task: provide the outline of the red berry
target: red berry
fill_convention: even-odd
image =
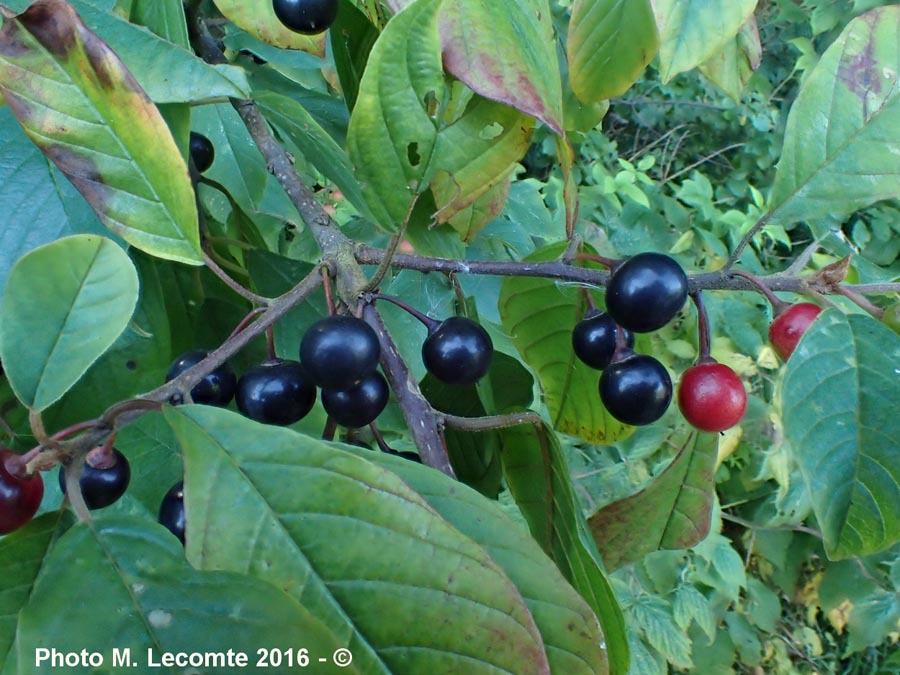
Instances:
[[[703,431],[714,432],[723,431],[739,423],[745,412],[747,401],[746,393],[742,381],[728,366],[714,362],[700,364],[689,368],[682,376],[678,390],[678,403],[683,415],[692,426]]]
[[[19,528],[31,520],[40,505],[44,491],[43,479],[39,473],[27,476],[17,462],[9,462],[18,458],[17,454],[11,450],[3,448],[0,452],[0,534],[6,534]]]
[[[802,336],[822,310],[820,306],[810,303],[798,303],[789,307],[775,318],[769,329],[769,341],[782,360],[787,361],[793,352]]]

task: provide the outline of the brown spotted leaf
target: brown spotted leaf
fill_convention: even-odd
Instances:
[[[62,0],[39,0],[19,15],[6,15],[0,34],[0,91],[30,138],[57,165],[92,206],[107,227],[133,245],[159,257],[190,263],[201,263],[197,213],[187,167],[163,119],[156,108],[116,54],[85,25],[72,7]]]
[[[640,492],[605,506],[588,519],[589,526],[608,570],[612,571],[659,549],[677,549],[690,547],[702,541],[709,532],[714,494],[714,474],[718,443],[716,434],[692,432],[684,438],[672,463]]]

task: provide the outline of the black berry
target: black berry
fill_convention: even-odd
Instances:
[[[316,389],[300,362],[274,359],[265,362],[251,369],[242,375],[238,381],[235,399],[238,409],[247,417],[266,424],[283,425],[293,424],[307,415],[314,405],[316,398]]]
[[[617,344],[616,332],[617,328],[614,320],[607,314],[594,310],[577,323],[572,334],[572,343],[574,352],[579,359],[591,368],[602,370],[608,366],[612,360]],[[625,328],[617,327],[623,333],[623,337],[626,347],[633,348],[635,341],[634,334]]]
[[[87,507],[92,510],[103,508],[114,503],[125,493],[130,481],[130,466],[126,457],[117,448],[112,448],[112,459],[100,454],[101,460],[95,467],[98,455],[88,454],[79,479],[79,484],[84,501]],[[66,494],[65,471],[61,466],[59,473],[59,482],[62,493]]]
[[[337,17],[339,0],[273,0],[273,8],[278,19],[289,29],[302,34],[311,35],[323,32],[331,26]]]
[[[194,403],[223,407],[228,405],[235,393],[237,380],[229,364],[225,363],[218,367],[201,380],[191,391],[191,397]],[[209,353],[203,350],[194,350],[184,353],[174,361],[167,372],[165,379],[167,383],[205,358]],[[173,403],[181,402],[173,399]]]
[[[633,425],[646,425],[658,420],[666,411],[671,401],[673,390],[671,379],[665,367],[655,358],[645,355],[632,354],[624,359],[611,364],[602,373],[599,385],[601,401],[611,415],[622,423]]]
[[[189,150],[191,158],[198,172],[202,173],[209,169],[213,163],[215,156],[214,147],[209,139],[204,135],[191,131],[190,135]]]
[[[672,320],[685,303],[688,292],[688,280],[681,266],[671,257],[658,253],[648,252],[636,255],[619,265],[613,272],[607,284],[606,295],[607,311],[617,324],[637,333],[651,332],[660,328]]]
[[[463,385],[472,384],[484,376],[490,367],[493,354],[492,342],[486,330],[476,322],[464,317],[451,317],[438,324],[429,334],[422,346],[422,358],[427,370],[439,380],[448,384]]]
[[[302,339],[300,347],[300,359],[313,382],[324,389],[345,390],[373,373],[377,366],[380,355],[380,346],[377,335],[368,324],[360,319],[349,316],[331,316],[319,321],[307,330]]]
[[[333,421],[340,425],[353,428],[365,426],[374,421],[386,406],[389,398],[389,387],[384,377],[377,370],[357,384],[346,390],[337,390],[323,389],[321,398],[324,409],[331,417]]]
[[[158,522],[164,526],[184,544],[185,542],[185,520],[184,491],[183,482],[177,482],[165,495],[161,503],[158,518]]]

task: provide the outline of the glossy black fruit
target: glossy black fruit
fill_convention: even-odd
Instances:
[[[321,398],[324,409],[331,417],[333,421],[340,425],[353,428],[365,426],[374,421],[386,406],[389,398],[389,390],[388,383],[382,375],[376,371],[357,384],[346,390],[335,390],[323,389]]]
[[[112,448],[116,463],[104,468],[95,467],[91,464],[92,458],[91,453],[87,457],[79,479],[79,484],[84,501],[87,507],[92,510],[103,508],[116,502],[125,492],[130,482],[130,466],[126,457],[117,448]],[[66,494],[65,471],[61,466],[59,473],[59,484],[63,494]]]
[[[664,366],[654,358],[646,355],[635,354],[608,366],[601,375],[599,386],[601,401],[611,415],[622,423],[633,425],[646,425],[658,420],[666,411],[672,399],[673,388],[670,376]]]
[[[373,373],[377,366],[381,351],[377,335],[369,325],[360,319],[349,316],[331,316],[319,321],[307,330],[302,339],[300,347],[300,359],[313,382],[324,389],[346,390]]]
[[[209,139],[203,135],[192,131],[190,135],[189,149],[191,158],[198,172],[202,173],[209,169],[213,163],[215,156],[214,147]]]
[[[194,403],[223,407],[228,405],[235,394],[237,379],[229,364],[224,363],[210,373],[191,390],[191,397]],[[194,350],[184,353],[174,361],[167,372],[165,380],[170,381],[205,358],[209,352],[202,350]],[[173,401],[173,403],[180,403],[180,401]]]
[[[165,495],[161,503],[158,518],[158,522],[164,526],[185,544],[185,520],[184,493],[183,482],[177,482]]]
[[[265,362],[249,370],[241,376],[237,383],[236,402],[238,409],[247,417],[266,424],[283,425],[293,424],[307,415],[314,405],[316,398],[316,389],[302,365],[295,361],[275,359]]]
[[[688,281],[685,273],[677,261],[664,254],[649,252],[633,256],[616,268],[608,281],[606,293],[607,311],[617,324],[637,333],[651,332],[660,328],[672,320],[685,303],[688,293]]]
[[[602,370],[607,367],[612,360],[617,344],[616,331],[617,327],[614,320],[608,314],[595,311],[577,323],[572,334],[572,343],[575,354],[581,361],[592,368]],[[635,342],[634,334],[626,329],[619,327],[622,332],[625,344],[629,349],[633,347]]]
[[[427,370],[439,380],[447,384],[465,385],[474,383],[486,374],[491,364],[493,353],[492,341],[486,330],[476,322],[464,317],[450,317],[439,324],[434,330],[430,331],[422,347],[422,358]]]
[[[339,0],[273,0],[273,8],[278,19],[289,29],[302,34],[311,35],[323,32],[331,26],[337,17]]]

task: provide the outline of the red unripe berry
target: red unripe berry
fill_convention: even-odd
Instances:
[[[745,412],[747,401],[746,393],[742,381],[728,366],[714,362],[700,364],[689,368],[682,376],[678,390],[678,403],[683,415],[692,426],[703,431],[714,432],[724,431],[739,423]]]
[[[769,340],[777,354],[785,361],[789,359],[800,339],[822,310],[820,306],[810,303],[799,303],[790,306],[775,318],[769,329]]]
[[[40,505],[44,491],[44,484],[41,476],[38,472],[30,476],[24,475],[23,470],[17,463],[9,462],[17,459],[18,455],[10,449],[0,449],[0,534],[6,534],[21,527],[31,520]]]

